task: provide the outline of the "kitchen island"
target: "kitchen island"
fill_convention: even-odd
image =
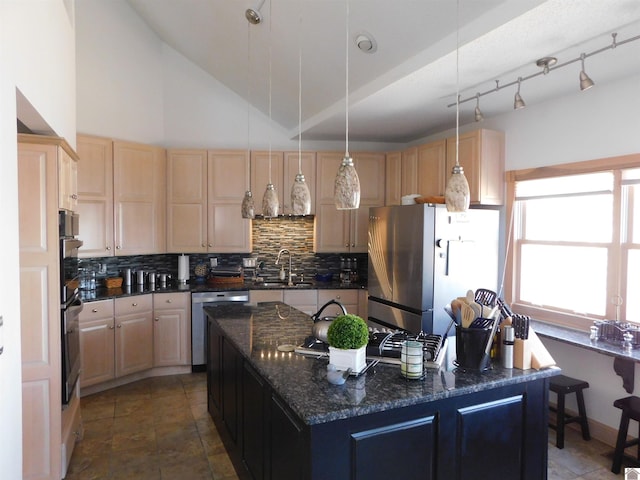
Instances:
[[[378,364],[359,377],[350,377],[343,386],[331,385],[326,378],[327,359],[303,356],[290,351],[293,346],[300,345],[311,332],[312,322],[309,316],[283,303],[274,302],[255,305],[230,305],[205,308],[208,318],[208,400],[210,413],[224,434],[225,442],[240,477],[278,480],[295,479],[469,479],[474,478],[547,479],[547,459],[548,380],[560,370],[509,370],[497,366],[486,372],[462,372],[452,364],[455,353],[452,340],[442,370],[430,369],[423,380],[404,380],[398,366]]]

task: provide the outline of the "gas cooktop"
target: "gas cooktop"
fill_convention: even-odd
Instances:
[[[424,365],[428,368],[440,368],[443,362],[447,338],[440,335],[421,333],[417,335],[402,331],[391,332],[387,331],[370,331],[369,340],[366,351],[367,359],[372,360],[377,360],[381,363],[400,365],[402,343],[406,340],[416,340],[423,344]],[[328,344],[317,339],[310,335],[305,340],[303,344],[295,348],[295,352],[300,354],[321,357],[329,355]]]

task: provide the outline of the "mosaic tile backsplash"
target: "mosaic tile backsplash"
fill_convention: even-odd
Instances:
[[[304,217],[280,217],[272,219],[256,219],[252,221],[253,254],[189,254],[190,274],[193,278],[194,267],[201,262],[209,264],[211,258],[216,258],[219,266],[242,266],[242,257],[257,257],[257,263],[263,268],[258,268],[259,275],[277,279],[281,267],[275,263],[279,249],[286,248],[292,253],[292,272],[299,276],[303,273],[305,278],[312,279],[316,273],[332,273],[334,280],[338,281],[342,262],[347,259],[357,264],[358,280],[367,282],[367,254],[341,254],[313,253],[314,216]],[[152,270],[158,273],[169,273],[176,280],[178,271],[178,254],[151,255],[116,257],[98,257],[81,259],[79,267],[96,270],[98,278],[120,276],[121,270],[125,268]],[[288,255],[283,255],[282,259],[288,275]]]

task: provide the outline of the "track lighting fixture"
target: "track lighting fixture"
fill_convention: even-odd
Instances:
[[[580,83],[580,90],[583,91],[588,89],[594,86],[594,83],[589,76],[585,73],[584,64],[585,55],[583,52],[580,57],[581,63],[581,70],[579,75]]]
[[[552,71],[580,61],[582,66],[579,77],[581,91],[587,90],[595,84],[586,73],[584,67],[584,59],[614,49],[619,46],[640,40],[640,34],[621,41],[617,41],[617,33],[611,33],[612,41],[609,45],[588,53],[582,53],[580,56],[557,65],[557,57],[542,57],[536,61],[536,65],[543,70],[524,77],[520,76],[515,80],[502,85],[499,84],[499,80],[495,80],[496,84],[495,88],[483,92],[479,92],[473,96],[462,99],[457,95],[457,101],[446,105],[449,107],[454,107],[458,108],[461,104],[476,99],[475,118],[478,122],[479,100],[480,97],[494,93],[506,87],[517,85],[517,91],[514,98],[514,109],[520,109],[525,107],[526,105],[520,94],[520,84],[539,75],[547,75]]]
[[[519,77],[517,82],[518,86],[517,91],[514,97],[514,109],[521,109],[525,107],[526,105],[520,94],[520,87],[522,79],[523,78]]]
[[[478,122],[479,122],[485,119],[479,107],[479,102],[480,96],[479,92],[476,96],[477,104],[476,102],[475,113],[475,121]]]

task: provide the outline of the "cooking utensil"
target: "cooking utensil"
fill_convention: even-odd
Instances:
[[[470,325],[469,328],[487,328],[491,327],[494,322],[494,320],[490,318],[476,317]]]
[[[476,290],[474,297],[474,301],[479,304],[491,307],[495,305],[496,298],[497,296],[495,292],[487,289],[480,288]]]
[[[496,333],[499,323],[496,318],[493,323],[489,337],[485,346],[485,350],[482,359],[480,363],[480,370],[482,371],[488,368],[490,363],[490,353],[493,342],[494,337]]]
[[[469,305],[465,303],[461,303],[461,310],[462,328],[468,328],[471,324],[476,318],[475,312]]]

